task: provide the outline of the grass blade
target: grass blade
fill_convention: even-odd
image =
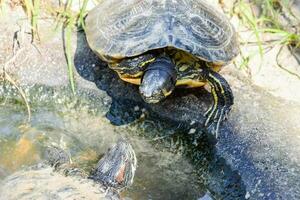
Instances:
[[[32,28],[32,41],[34,41],[36,35],[39,39],[38,32],[38,27],[37,22],[40,10],[39,11],[40,7],[40,0],[33,0],[33,5],[32,16],[31,20]]]
[[[89,0],[84,0],[82,6],[80,10],[79,17],[79,23],[78,21],[79,25],[78,23],[79,27],[81,27],[85,32],[85,25],[84,18],[86,14],[86,10],[87,4]]]
[[[74,73],[73,69],[74,67],[72,57],[72,46],[71,42],[72,36],[72,31],[74,24],[75,20],[74,17],[71,12],[72,0],[68,0],[67,3],[65,11],[67,13],[65,13],[67,17],[64,28],[65,35],[64,33],[65,40],[64,38],[65,44],[65,53],[67,61],[68,71],[68,75],[71,88],[73,94],[75,95],[75,86]]]
[[[66,44],[66,54],[68,70],[68,75],[71,88],[71,89],[74,95],[75,93],[75,85],[74,76],[73,67],[72,54],[71,41],[72,31],[72,27],[71,25],[67,25],[67,27],[65,29],[65,34],[66,40],[65,38]]]

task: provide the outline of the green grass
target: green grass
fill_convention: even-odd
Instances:
[[[68,68],[68,75],[70,82],[71,89],[74,95],[76,92],[76,86],[74,76],[74,67],[72,53],[72,35],[74,30],[83,29],[85,28],[84,23],[84,18],[87,13],[86,11],[86,7],[89,0],[83,0],[79,12],[75,12],[70,8],[72,8],[73,0],[68,0],[65,5],[63,10],[59,9],[54,11],[54,14],[57,21],[57,25],[61,24],[63,25],[64,33],[64,40],[65,52]]]
[[[282,51],[283,47],[288,47],[291,49],[300,48],[300,19],[292,12],[291,7],[291,0],[256,0],[252,1],[242,0],[237,0],[235,4],[233,9],[233,13],[237,15],[243,24],[251,30],[255,36],[258,50],[257,52],[260,56],[262,61],[264,59],[264,55],[267,50],[276,46],[280,44],[281,49],[278,53],[279,55]],[[252,53],[247,55],[242,55],[243,61],[241,65],[247,65],[252,56],[256,55]],[[270,34],[274,36],[275,40],[268,41],[264,41],[261,36],[265,34]],[[296,73],[292,72],[277,62],[279,67],[283,69],[287,72],[294,76],[300,79],[300,75]],[[294,25],[290,23],[284,24],[281,19],[283,18],[297,23]],[[244,45],[248,45],[247,41],[244,41]],[[277,54],[277,59],[279,56]]]
[[[40,9],[45,9],[55,18],[56,22],[56,27],[62,26],[64,30],[64,40],[65,52],[68,70],[68,75],[71,89],[74,95],[76,92],[76,86],[74,76],[74,67],[72,53],[72,35],[74,30],[79,29],[84,29],[84,18],[87,13],[86,11],[86,7],[89,0],[83,0],[81,6],[80,11],[76,13],[76,12],[72,11],[73,0],[67,0],[65,5],[63,5],[63,8],[51,8],[53,7],[41,8],[40,5],[40,0],[22,0],[22,4],[27,14],[28,18],[31,22],[32,32],[32,42],[39,39],[38,32],[38,21],[39,17]]]
[[[239,14],[241,21],[242,19],[242,23],[247,25],[253,32],[257,41],[257,45],[259,54],[261,58],[262,60],[263,58],[264,51],[263,48],[261,38],[261,33],[259,29],[258,24],[264,19],[258,18],[254,15],[254,14],[250,4],[244,2],[244,1],[240,1],[236,4],[235,8],[235,12]],[[250,56],[248,56],[246,60],[244,57],[243,61],[242,66],[247,66],[248,62],[249,62]]]
[[[56,28],[63,26],[64,35],[64,39],[65,53],[68,70],[68,75],[72,92],[74,95],[76,92],[76,86],[74,76],[74,68],[72,52],[72,35],[74,31],[85,28],[84,23],[84,18],[87,13],[86,8],[89,1],[92,1],[98,4],[99,0],[82,0],[81,5],[79,12],[75,12],[71,9],[73,4],[73,0],[67,0],[65,5],[63,5],[60,7],[55,7],[47,6],[47,0],[43,1],[39,0],[16,0],[12,1],[8,0],[0,0],[0,9],[2,14],[5,6],[4,4],[8,2],[11,6],[18,5],[22,5],[27,15],[28,20],[30,21],[31,27],[32,43],[40,41],[38,28],[38,22],[40,18],[40,13],[46,13],[50,15],[55,19],[56,23]],[[44,3],[43,6],[40,4]]]
[[[32,28],[32,37],[34,41],[36,35],[37,37],[38,35],[38,26],[37,22],[40,10],[39,11],[40,7],[40,0],[32,0],[32,7],[33,5],[32,14],[32,19],[31,17],[32,21],[31,20]]]
[[[63,28],[64,34],[64,47],[68,70],[68,75],[71,89],[73,94],[76,94],[76,87],[74,76],[74,68],[72,52],[72,35],[74,30],[79,29],[84,29],[84,18],[86,14],[86,7],[89,0],[84,0],[78,13],[73,12],[71,9],[73,1],[69,0],[65,4],[63,9],[59,8],[47,8],[40,6],[43,1],[37,0],[24,0],[14,1],[4,0],[0,0],[0,14],[5,13],[5,4],[9,2],[9,6],[13,6],[22,5],[27,15],[28,20],[30,21],[31,27],[32,43],[40,40],[39,36],[38,25],[38,21],[40,18],[40,12],[49,12],[55,18],[57,23],[57,27],[61,24]],[[11,84],[17,89],[25,104],[27,109],[28,115],[28,123],[31,119],[31,109],[28,101],[26,95],[22,89],[10,76],[5,70],[6,66],[18,55],[14,55],[5,65],[3,69],[4,73],[0,77],[0,81],[6,81]],[[23,50],[22,48],[17,51]]]
[[[63,13],[61,13],[61,17],[62,15],[64,20],[63,19],[64,37],[65,37],[64,40],[65,52],[68,68],[68,73],[70,84],[73,94],[75,94],[75,86],[74,73],[73,69],[74,69],[72,54],[72,48],[71,43],[72,35],[72,31],[74,27],[74,24],[75,18],[73,14],[71,8],[73,0],[68,0]]]
[[[89,0],[84,0],[81,7],[79,14],[78,21],[78,25],[80,28],[81,26],[84,31],[85,29],[84,17],[86,16],[86,13],[87,15],[86,10],[87,4]]]
[[[64,10],[61,14],[60,12],[59,15],[63,23],[65,42],[65,52],[67,61],[68,69],[68,74],[70,82],[70,84],[73,94],[75,94],[76,89],[75,85],[74,74],[73,68],[74,69],[72,53],[72,47],[71,43],[72,35],[73,31],[76,27],[80,29],[80,28],[84,29],[85,28],[84,21],[84,17],[86,14],[86,8],[88,1],[89,0],[84,0],[80,9],[79,13],[74,13],[71,9],[73,1],[72,0],[68,0]]]

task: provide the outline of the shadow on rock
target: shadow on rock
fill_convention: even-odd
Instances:
[[[74,60],[74,63],[78,73],[86,80],[94,82],[99,89],[107,92],[107,93],[112,99],[112,103],[109,111],[106,116],[112,124],[116,125],[120,125],[127,124],[137,119],[142,114],[134,108],[141,103],[142,100],[138,94],[138,92],[135,87],[120,80],[116,74],[112,70],[107,67],[106,63],[100,60],[89,48],[85,38],[85,34],[78,33],[78,42]]]
[[[162,119],[173,128],[185,132],[179,134],[182,140],[188,143],[187,155],[196,166],[199,172],[199,176],[207,180],[206,184],[211,192],[222,199],[244,199],[245,195],[245,188],[237,172],[232,170],[225,160],[216,155],[215,144],[216,141],[210,138],[205,134],[198,134],[197,139],[199,146],[191,145],[195,140],[195,135],[187,135],[186,131],[191,128],[191,123],[202,124],[203,124],[205,119],[203,114],[212,102],[211,96],[204,88],[196,89],[176,89],[171,96],[158,104],[146,104],[142,99],[138,91],[138,87],[121,80],[115,72],[108,68],[106,63],[100,60],[92,51],[89,47],[84,33],[78,31],[77,40],[77,47],[74,60],[75,67],[80,76],[89,81],[94,82],[99,89],[105,91],[112,99],[112,103],[109,111],[106,116],[112,124],[117,125],[127,124],[134,121],[139,118],[142,112],[141,109],[136,109],[137,107],[141,108],[145,108],[150,112],[151,120],[159,122]],[[221,131],[227,131],[226,128],[222,128]],[[200,131],[204,132],[204,127]]]

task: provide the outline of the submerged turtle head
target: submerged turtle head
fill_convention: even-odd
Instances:
[[[145,102],[150,103],[157,103],[162,100],[166,97],[171,94],[175,87],[176,81],[176,73],[175,66],[169,58],[166,57],[157,58],[154,62],[149,65],[144,74],[142,80],[141,84],[139,88],[140,93]]]
[[[116,189],[122,189],[129,186],[133,183],[133,180],[137,164],[136,156],[134,151],[132,147],[129,143],[122,139],[120,139],[102,158],[98,163],[90,178],[94,180],[99,182],[108,187],[112,187]]]

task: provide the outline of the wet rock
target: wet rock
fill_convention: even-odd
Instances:
[[[96,199],[102,199],[106,200],[111,199],[116,200],[120,199],[116,196],[110,195],[106,196],[106,192],[103,186],[97,184],[91,180],[81,178],[77,177],[65,176],[56,172],[54,172],[53,168],[44,166],[44,168],[35,166],[31,169],[24,170],[15,173],[4,180],[0,188],[0,193],[2,198],[10,200],[15,199],[70,199],[85,199],[89,200]],[[14,190],[11,188],[14,187]]]

